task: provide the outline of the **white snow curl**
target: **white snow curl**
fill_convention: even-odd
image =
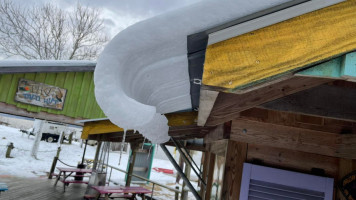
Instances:
[[[187,55],[187,36],[216,26],[241,17],[278,5],[288,1],[284,0],[210,0],[199,3],[142,21],[124,30],[114,37],[101,54],[97,63],[94,76],[96,98],[99,105],[110,120],[115,124],[125,129],[136,129],[153,143],[163,143],[169,140],[167,120],[162,114],[182,110],[191,109],[190,90]]]

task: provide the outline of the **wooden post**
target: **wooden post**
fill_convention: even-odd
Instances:
[[[181,155],[179,155],[179,166],[182,170],[184,166],[184,162],[183,159]],[[176,178],[176,182],[178,185],[181,178],[181,177],[178,172]]]
[[[211,196],[212,185],[213,181],[214,169],[215,163],[215,159],[216,155],[213,153],[208,153],[210,154],[209,159],[207,178],[207,183],[205,195],[205,198],[201,198],[203,199],[210,200]]]
[[[242,176],[243,164],[245,162],[247,154],[247,143],[243,143],[230,140],[229,139],[226,155],[226,159],[224,175],[222,193],[221,199],[232,200],[239,199],[241,183]]]
[[[181,196],[181,200],[188,200],[188,191],[185,190],[185,184],[186,186],[185,182],[183,182]],[[185,165],[185,170],[184,172],[187,178],[190,179],[191,169],[190,164],[189,166],[186,162]],[[189,149],[187,153],[190,153],[190,151]]]
[[[61,134],[60,139],[60,144],[63,144],[65,135],[64,130]]]
[[[40,142],[42,135],[42,133],[43,125],[47,122],[44,120],[35,119],[34,126],[35,140],[31,150],[31,155],[32,157],[37,158],[37,154]]]
[[[98,141],[95,155],[93,165],[93,170],[95,170],[97,166],[98,160],[99,155],[102,143],[101,141]]]
[[[346,159],[340,158],[339,163],[339,175],[338,179],[340,180],[345,176],[355,170],[356,170],[356,160]],[[339,189],[337,189],[336,196],[335,200],[346,200],[342,193]]]
[[[207,176],[209,165],[209,161],[211,153],[207,152],[203,152],[203,168],[202,177],[205,182],[207,182]],[[206,186],[204,187],[203,183],[202,185],[201,183],[201,186],[200,195],[203,200],[205,196]]]
[[[71,132],[68,139],[69,140],[69,144],[72,144],[73,134],[75,133]]]
[[[132,153],[129,163],[130,161],[127,177],[125,186],[130,186],[132,177],[133,170],[135,162],[136,153],[138,148],[138,147],[137,143],[136,145],[132,144],[131,147],[132,145]]]
[[[11,151],[14,147],[13,143],[12,142],[7,146],[6,157],[7,158],[12,158],[11,155]]]
[[[53,175],[56,165],[56,164],[58,160],[61,149],[61,147],[58,147],[56,156],[54,157],[51,168],[49,174],[48,179],[52,179]]]
[[[175,200],[179,200],[179,192],[176,191],[175,194]],[[178,190],[179,190],[179,186],[176,186],[175,189]]]

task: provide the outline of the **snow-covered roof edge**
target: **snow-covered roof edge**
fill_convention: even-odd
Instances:
[[[121,32],[108,44],[100,56],[94,73],[95,91],[97,102],[105,113],[113,123],[125,129],[136,129],[154,143],[161,143],[169,140],[167,120],[162,114],[173,112],[180,110],[191,109],[190,92],[190,85],[187,56],[187,36],[219,25],[287,2],[283,0],[252,0],[248,1],[242,0],[233,1],[229,0],[211,0],[202,2],[137,23]]]
[[[0,73],[20,73],[43,72],[68,72],[72,71],[76,72],[85,71],[94,71],[96,66],[96,62],[92,61],[78,60],[0,60]]]

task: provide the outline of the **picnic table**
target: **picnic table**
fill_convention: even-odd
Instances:
[[[136,195],[137,195],[141,196],[142,200],[146,199],[145,198],[145,194],[149,194],[152,193],[151,191],[142,187],[136,186],[93,186],[91,187],[99,192],[99,193],[96,197],[96,199],[99,199],[101,195],[104,195],[105,200],[108,200],[110,196],[110,198],[118,198],[133,199],[131,200],[136,199]],[[112,195],[114,194],[120,194],[118,195]]]
[[[79,180],[69,179],[71,180],[66,179],[69,177],[89,177],[89,175],[85,175],[86,174],[90,174],[92,173],[92,169],[86,169],[72,168],[68,168],[58,167],[56,168],[60,171],[57,177],[56,181],[54,185],[56,186],[58,181],[64,182],[63,183],[63,189],[65,192],[65,187],[72,183],[88,184],[89,181]],[[80,173],[84,175],[78,175],[79,174],[73,175],[72,174],[75,173]],[[68,173],[70,174],[67,174]]]

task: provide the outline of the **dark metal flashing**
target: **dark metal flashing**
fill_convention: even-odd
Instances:
[[[200,90],[203,72],[204,66],[206,48],[207,48],[209,34],[246,22],[276,12],[307,2],[312,0],[296,0],[287,2],[277,6],[251,14],[212,28],[206,30],[201,32],[190,35],[188,35],[187,39],[188,63],[188,67],[190,79],[190,86],[191,101],[193,110],[198,110],[199,106]]]
[[[200,51],[195,53],[188,55],[188,64],[189,68],[188,68],[190,80],[190,89],[191,101],[193,110],[198,110],[199,104],[200,90],[202,77],[203,73],[203,69],[205,57],[205,51]]]
[[[204,31],[190,35],[189,35],[187,39],[188,41],[188,55],[195,52],[203,50],[205,51],[205,50],[207,46],[208,38],[209,34],[240,24],[254,19],[259,18],[285,9],[307,2],[312,0],[294,0],[279,5],[274,7],[269,8],[252,14],[239,18],[234,20],[215,27],[213,27]]]

